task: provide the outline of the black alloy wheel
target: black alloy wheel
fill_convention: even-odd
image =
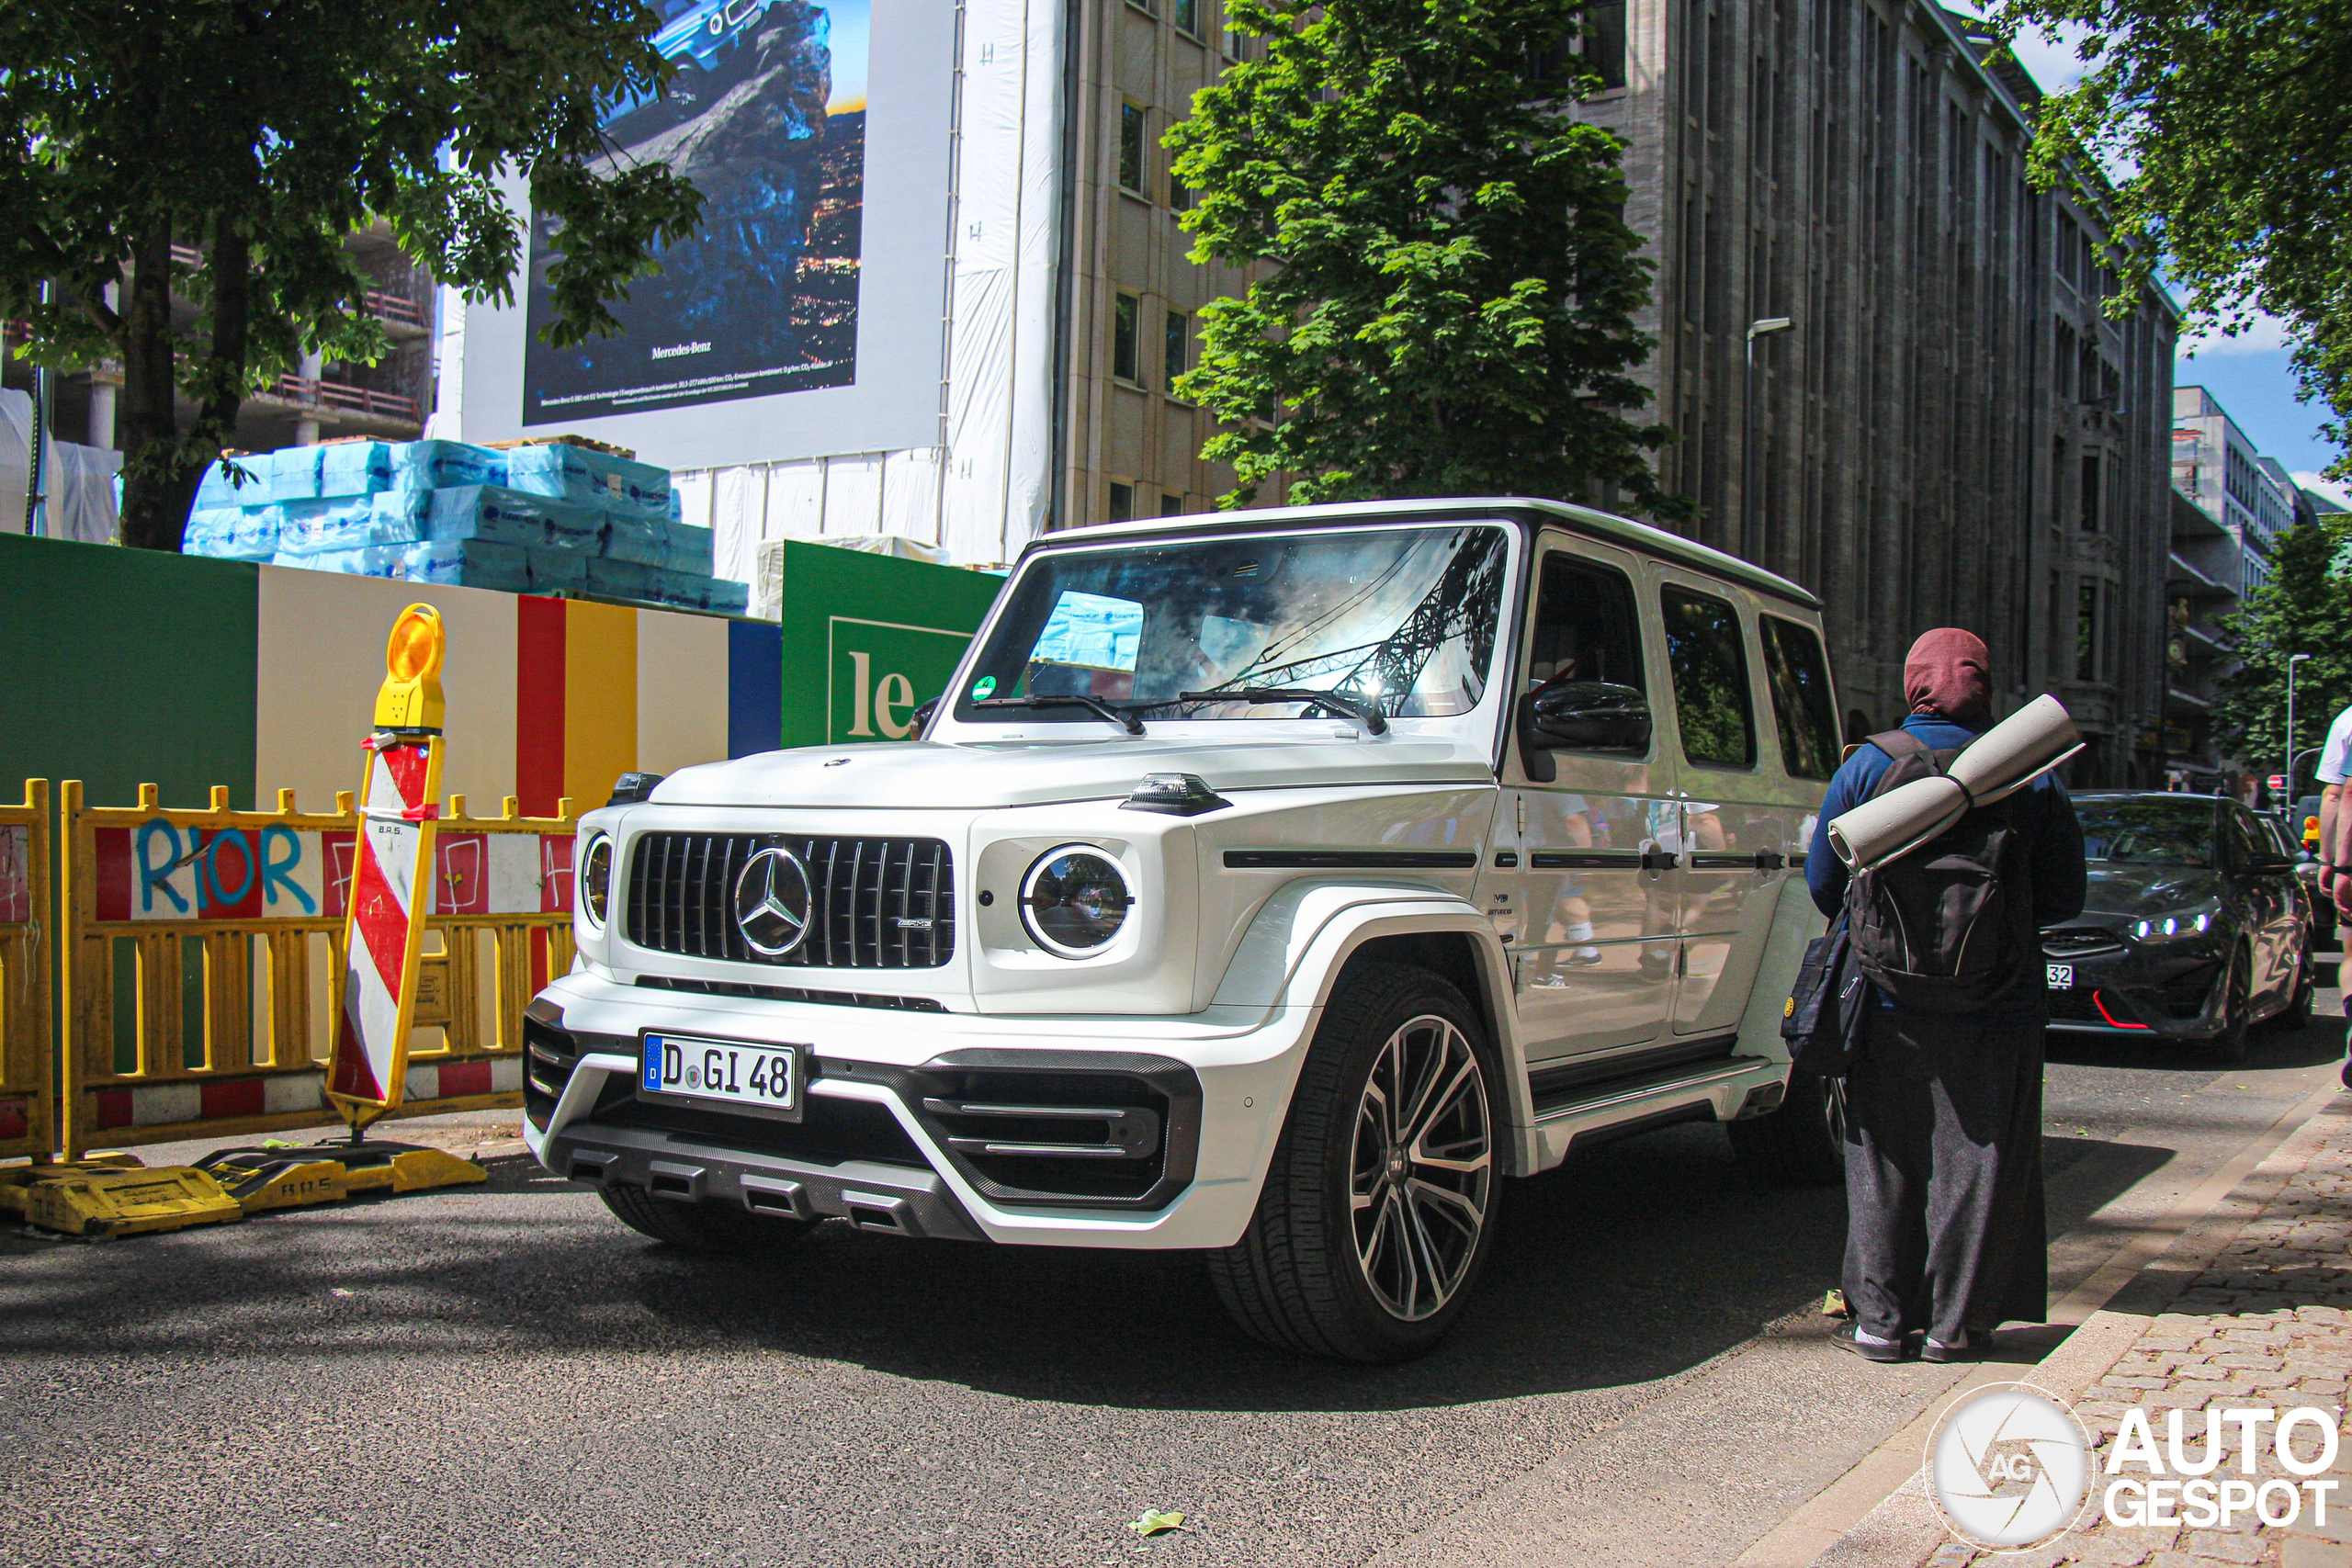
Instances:
[[[1457,989],[1437,975],[1409,964],[1364,963],[1342,972],[1309,1048],[1253,1218],[1238,1245],[1207,1253],[1212,1279],[1225,1305],[1246,1333],[1281,1349],[1345,1360],[1388,1363],[1416,1355],[1438,1342],[1461,1314],[1492,1246],[1502,1168],[1502,1100],[1498,1061],[1475,1013]]]

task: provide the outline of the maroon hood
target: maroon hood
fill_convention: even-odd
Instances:
[[[1939,716],[1966,728],[1981,730],[1990,726],[1991,682],[1986,645],[1973,634],[1961,628],[1944,627],[1927,632],[1915,642],[1905,660],[1905,694],[1910,713]]]

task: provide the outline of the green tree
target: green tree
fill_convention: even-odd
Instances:
[[[2214,716],[2214,737],[2222,750],[2255,762],[2257,772],[2273,772],[2283,754],[2287,664],[2292,654],[2312,655],[2296,668],[2297,749],[2318,746],[2335,715],[2352,701],[2352,579],[2335,571],[2335,563],[2352,538],[2352,527],[2340,523],[2325,526],[2299,525],[2281,532],[2273,549],[2270,578],[2245,599],[2242,609],[2219,622],[2245,663],[2223,681]]]
[[[2338,74],[2352,57],[2352,6],[2328,0],[2007,0],[1996,17],[2007,29],[2074,24],[2086,30],[2089,69],[2077,85],[2043,101],[2033,155],[2037,177],[2045,186],[2099,166],[2122,174],[2105,201],[2118,249],[2108,258],[2126,284],[2108,303],[2120,319],[2135,307],[2137,288],[2159,266],[2188,294],[2190,314],[2233,333],[2260,310],[2282,319],[2297,346],[2293,363],[2304,394],[2334,412],[2325,431],[2341,446],[2352,434],[2352,99]],[[2352,462],[2340,456],[2330,474],[2346,478]]]
[[[1585,0],[1228,0],[1227,25],[1267,40],[1264,58],[1233,65],[1168,135],[1177,176],[1197,194],[1182,225],[1196,235],[1193,261],[1276,265],[1246,293],[1203,308],[1201,363],[1176,384],[1228,424],[1204,454],[1235,465],[1238,487],[1222,504],[1247,504],[1274,473],[1289,471],[1295,501],[1521,492],[1581,501],[1611,485],[1645,510],[1684,517],[1689,504],[1660,491],[1647,459],[1669,432],[1627,419],[1649,396],[1630,376],[1652,347],[1633,319],[1650,299],[1651,265],[1622,215],[1626,195],[1618,137],[1574,118],[1574,102],[1600,85],[1559,42],[1584,32]]]
[[[220,456],[243,399],[314,350],[334,360],[373,361],[388,345],[362,302],[370,283],[343,249],[345,236],[380,218],[404,254],[471,299],[511,300],[522,234],[497,186],[519,176],[535,206],[560,220],[565,246],[549,269],[558,311],[550,340],[570,343],[615,325],[605,304],[651,267],[658,248],[693,230],[700,197],[665,166],[640,166],[599,178],[585,164],[603,149],[599,106],[662,89],[672,70],[649,42],[659,19],[640,0],[166,0],[98,7],[59,0],[11,0],[0,8],[0,312],[32,323],[31,356],[61,369],[116,359],[123,372],[124,543],[175,550],[201,471]]]

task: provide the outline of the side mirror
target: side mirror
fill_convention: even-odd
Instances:
[[[910,733],[918,733],[927,727],[939,709],[944,697],[936,696],[922,704],[914,710],[910,718]]]
[[[1564,682],[1541,688],[1523,700],[1522,728],[1531,750],[1570,750],[1642,754],[1648,750],[1652,733],[1652,716],[1643,692],[1630,686],[1600,682]]]

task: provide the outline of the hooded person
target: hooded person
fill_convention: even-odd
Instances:
[[[2049,1014],[2043,965],[2030,961],[2004,992],[1975,1012],[1927,1014],[1902,1009],[1882,992],[1864,1012],[1858,1049],[1843,1085],[1849,1225],[1842,1289],[1854,1318],[1838,1342],[1871,1360],[1954,1360],[1983,1350],[1988,1335],[2004,1321],[2041,1322],[2047,1310],[2047,1240],[2041,1157],[2042,1044]],[[1991,660],[1984,641],[1966,630],[1944,626],[1920,636],[1905,659],[1903,736],[1947,755],[1971,743],[1993,723]],[[2053,778],[1983,809],[2008,812],[2023,849],[2014,863],[2038,926],[2059,924],[2081,912],[2087,880],[2082,835],[2070,801]],[[1828,785],[1817,819],[1824,825],[1871,795],[1905,741],[1893,732],[1855,746]],[[1849,873],[1817,827],[1806,861],[1807,886],[1817,907],[1833,920],[1843,911]]]

